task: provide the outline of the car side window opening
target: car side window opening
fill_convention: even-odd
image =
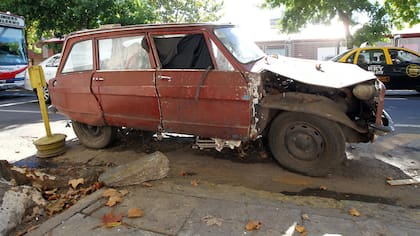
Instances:
[[[58,55],[54,57],[44,66],[49,67],[58,67],[59,65],[59,64],[61,57],[62,56]]]
[[[142,36],[134,36],[130,37],[124,37],[107,39],[103,39],[99,40],[99,70],[120,70],[143,69],[151,69],[151,64],[149,58],[148,50],[149,50],[146,39]]]
[[[390,56],[394,64],[395,63],[407,62],[416,63],[420,63],[420,57],[408,51],[401,50],[397,49],[389,49]]]
[[[354,58],[356,53],[354,52],[346,59],[346,63],[354,63]]]
[[[186,35],[164,35],[154,36],[153,38],[158,54],[162,69],[214,69],[214,67],[206,41],[203,34],[190,34]]]
[[[381,64],[386,63],[385,58],[384,51],[379,49],[377,50],[369,50],[369,57],[370,63],[375,64]]]
[[[369,62],[368,59],[368,55],[369,57],[368,53],[367,53],[364,51],[360,52],[360,53],[358,57],[357,64],[362,65],[367,64]]]
[[[63,68],[62,73],[76,72],[81,71],[91,70],[93,69],[92,44],[92,40],[88,40],[84,41],[78,42],[73,45],[71,50],[66,60],[65,64]]]
[[[361,51],[360,51],[357,64],[361,65],[362,64],[378,64],[385,63],[385,59],[383,50],[363,50]]]

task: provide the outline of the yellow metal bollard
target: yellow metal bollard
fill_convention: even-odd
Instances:
[[[66,135],[62,134],[52,134],[51,131],[47,109],[44,98],[43,93],[43,89],[46,85],[43,71],[41,66],[31,66],[29,69],[30,80],[32,88],[36,89],[40,107],[41,113],[45,128],[46,132],[46,136],[38,139],[33,142],[37,149],[38,150],[37,155],[39,157],[50,157],[59,155],[65,152],[65,141]]]

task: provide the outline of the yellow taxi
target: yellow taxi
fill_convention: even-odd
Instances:
[[[364,69],[372,72],[385,84],[387,89],[410,90],[416,90],[420,93],[420,54],[414,51],[408,49],[397,47],[364,47],[362,48],[357,48],[346,51],[331,59],[333,61],[345,63],[352,63],[357,65]]]

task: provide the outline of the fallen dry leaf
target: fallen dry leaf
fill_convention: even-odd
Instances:
[[[258,230],[261,228],[262,224],[262,222],[254,220],[249,221],[246,225],[245,228],[247,231]]]
[[[49,215],[54,215],[52,214],[60,212],[65,208],[66,200],[67,199],[59,199],[53,203],[48,205],[46,208],[48,212]]]
[[[108,214],[106,214],[102,217],[102,221],[107,228],[109,228],[121,225],[122,223],[122,214],[117,214],[119,215],[114,216],[114,210],[110,210],[112,211]]]
[[[302,214],[302,216],[301,216],[303,220],[305,220],[309,221],[310,219],[308,214]]]
[[[386,180],[389,181],[393,180],[393,177],[387,177]]]
[[[53,195],[57,192],[58,188],[53,188],[55,189],[44,191],[45,196],[46,195]]]
[[[68,181],[68,185],[72,185],[70,186],[74,189],[76,189],[78,185],[83,184],[84,184],[84,179],[82,178],[78,178],[80,179],[73,179]]]
[[[320,190],[327,190],[327,187],[322,185],[322,186],[319,187]]]
[[[116,194],[112,196],[109,197],[108,202],[104,205],[111,207],[117,204],[118,203],[122,202],[122,197],[119,193],[117,194]]]
[[[110,188],[106,190],[105,190],[102,196],[105,197],[109,197],[115,195],[118,191],[116,189]]]
[[[221,226],[223,222],[223,219],[211,216],[212,215],[209,215],[204,217],[203,216],[202,221],[205,222],[207,226],[218,225],[216,226]]]
[[[353,216],[359,217],[360,216],[360,212],[355,209],[356,208],[352,208],[349,210],[349,214]]]
[[[137,218],[142,217],[144,216],[144,212],[141,209],[137,208],[133,207],[135,208],[131,208],[128,210],[127,217],[130,218]]]
[[[92,190],[94,191],[98,190],[103,187],[103,183],[101,182],[95,182],[92,186]]]
[[[147,182],[143,182],[141,185],[144,187],[153,187],[153,185]]]
[[[191,183],[191,185],[196,187],[197,186],[199,185],[199,180],[192,180]]]
[[[300,225],[296,225],[295,228],[296,231],[302,234],[306,232],[306,231],[305,227]]]

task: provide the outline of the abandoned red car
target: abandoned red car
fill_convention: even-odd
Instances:
[[[237,28],[231,25],[197,24],[166,24],[160,25],[144,25],[88,30],[72,33],[66,39],[56,77],[49,82],[52,104],[73,121],[73,128],[81,143],[90,148],[103,148],[113,140],[117,126],[157,132],[171,132],[212,138],[221,149],[224,145],[235,146],[267,136],[270,149],[275,159],[286,168],[309,175],[322,176],[345,158],[345,142],[368,142],[373,140],[375,134],[385,134],[392,130],[391,118],[383,111],[385,87],[373,74],[350,64],[304,60],[283,57],[278,59],[268,57],[254,44],[241,35]]]

